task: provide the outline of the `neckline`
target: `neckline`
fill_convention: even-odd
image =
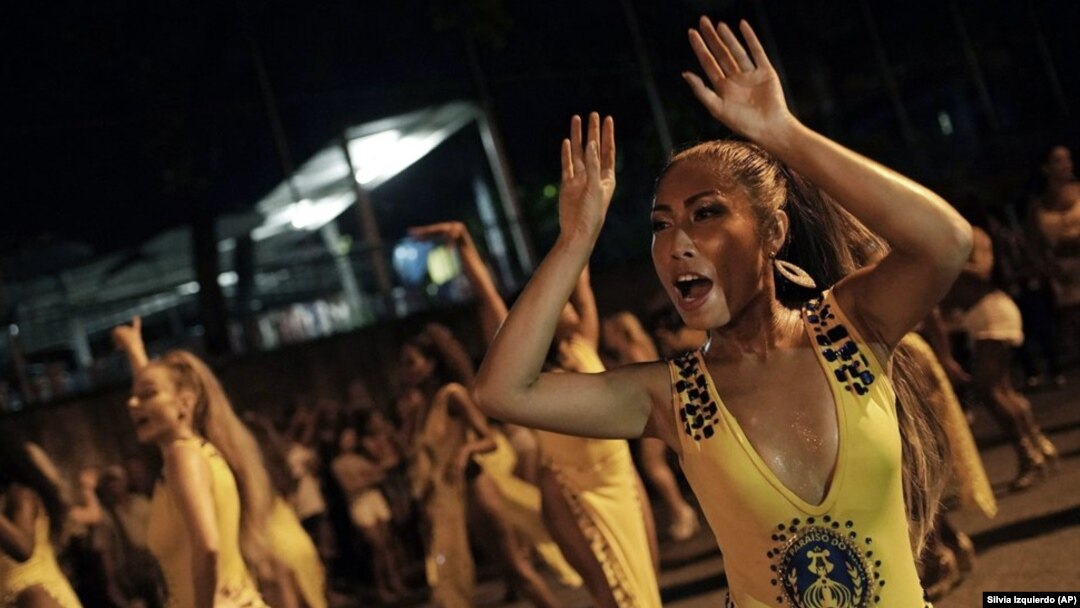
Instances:
[[[719,411],[733,431],[744,452],[763,478],[794,506],[809,515],[820,515],[829,511],[836,500],[843,477],[846,461],[845,457],[846,449],[845,433],[846,427],[846,413],[842,403],[842,396],[821,356],[806,318],[805,308],[801,314],[804,328],[815,357],[829,387],[837,426],[837,448],[831,473],[826,490],[821,502],[815,505],[808,502],[789,488],[768,465],[746,435],[737,419],[727,408],[714,383],[701,350],[694,351],[707,384],[707,389],[716,403]]]

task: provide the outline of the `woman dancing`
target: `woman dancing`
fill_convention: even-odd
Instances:
[[[40,467],[28,449],[28,444],[15,433],[0,433],[0,605],[30,608],[81,608],[81,604],[70,584],[60,569],[54,552],[53,543],[63,528],[67,512],[58,487]]]
[[[656,574],[658,559],[652,510],[625,441],[588,439],[544,431],[538,431],[541,459],[539,480],[544,518],[551,534],[574,569],[581,575],[595,603],[600,606],[660,606],[660,597]],[[563,371],[594,373],[605,371],[597,351],[599,320],[587,269],[580,271],[574,288],[561,310],[553,348],[548,351],[548,362]],[[508,311],[464,224],[449,222],[412,230],[412,235],[423,238],[440,237],[458,248],[465,272],[479,300],[481,324],[486,342],[491,342]]]
[[[915,606],[924,602],[914,560],[941,493],[939,452],[926,407],[911,397],[898,402],[892,386],[905,375],[903,359],[890,356],[897,343],[940,299],[963,266],[971,246],[971,228],[944,201],[926,189],[808,129],[789,113],[778,77],[750,26],[741,23],[746,48],[726,25],[703,20],[688,36],[709,83],[688,72],[683,77],[712,116],[752,142],[710,141],[677,154],[659,177],[652,214],[654,267],[686,325],[712,332],[706,347],[669,362],[639,364],[600,374],[541,374],[543,362],[561,310],[593,248],[615,185],[614,121],[591,114],[584,146],[577,117],[562,145],[561,234],[517,302],[489,350],[479,374],[475,394],[488,415],[559,432],[602,437],[658,436],[676,451],[725,557],[729,606]],[[889,252],[870,230],[880,233],[892,247]],[[813,298],[813,283],[827,289]]]
[[[147,546],[159,561],[165,580],[168,608],[221,608],[225,606],[265,607],[248,565],[267,578],[271,575],[266,528],[271,505],[271,487],[254,438],[235,413],[221,385],[205,363],[188,351],[174,350],[153,361],[148,359],[142,339],[140,318],[136,317],[131,325],[119,326],[112,331],[115,343],[128,357],[134,376],[132,394],[128,403],[137,438],[142,443],[154,443],[160,448],[165,466],[153,493],[147,535]]]

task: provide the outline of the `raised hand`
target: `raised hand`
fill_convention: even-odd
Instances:
[[[780,81],[753,30],[746,21],[740,22],[740,29],[749,50],[749,54],[726,23],[720,22],[715,27],[707,17],[702,16],[698,28],[689,30],[690,44],[708,80],[708,84],[695,74],[684,71],[683,76],[696,96],[712,116],[737,133],[757,142],[767,138],[771,128],[786,126],[793,118],[787,106]]]
[[[560,230],[563,235],[595,239],[601,228],[615,188],[615,147],[613,119],[609,116],[602,121],[596,112],[589,114],[586,141],[582,146],[582,129],[581,118],[576,115],[571,119],[570,137],[562,141],[561,164],[562,169],[559,205]]]
[[[471,242],[471,237],[466,227],[462,222],[454,221],[449,221],[422,226],[409,228],[407,233],[414,238],[421,239],[443,239],[448,243],[460,246]]]
[[[134,316],[131,325],[120,325],[113,329],[112,336],[117,348],[125,354],[134,373],[148,364],[149,360],[141,333],[141,320],[140,316]]]

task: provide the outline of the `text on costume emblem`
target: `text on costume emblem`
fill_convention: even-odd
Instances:
[[[880,601],[879,590],[885,583],[876,571],[881,561],[870,561],[873,555],[870,538],[860,539],[852,521],[842,523],[826,515],[819,520],[811,516],[804,522],[796,518],[787,523],[778,525],[772,538],[776,545],[767,555],[773,562],[771,584],[778,589],[777,604],[805,608],[865,608]]]

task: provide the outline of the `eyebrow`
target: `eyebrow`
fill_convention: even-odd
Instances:
[[[695,203],[700,199],[710,195],[718,195],[722,199],[724,198],[722,192],[717,189],[710,189],[696,193],[688,197],[683,200],[683,206],[688,207]],[[665,204],[654,204],[652,212],[661,211],[672,212],[672,207]]]

